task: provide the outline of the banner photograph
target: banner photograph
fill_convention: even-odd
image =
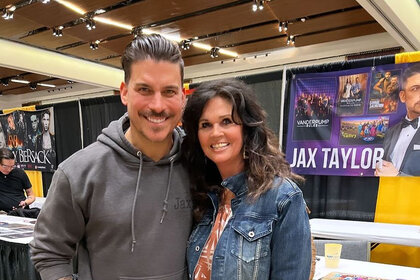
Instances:
[[[12,150],[16,159],[16,166],[25,170],[48,171],[53,171],[56,167],[56,161],[53,106],[45,109],[34,111],[25,111],[17,110],[7,114],[0,115],[0,147],[6,147]]]
[[[420,133],[417,125],[420,113],[420,63],[408,63],[406,64],[396,64],[324,73],[298,74],[292,80],[289,119],[289,133],[287,139],[286,157],[295,173],[302,174],[325,175],[366,176],[420,176]]]

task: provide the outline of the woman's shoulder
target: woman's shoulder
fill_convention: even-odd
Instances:
[[[268,197],[276,197],[276,201],[279,203],[284,203],[288,201],[293,197],[297,195],[302,195],[302,192],[295,182],[294,182],[289,178],[284,178],[277,176],[274,179],[272,188],[268,191]]]

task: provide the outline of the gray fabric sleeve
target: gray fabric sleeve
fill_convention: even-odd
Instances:
[[[35,225],[34,238],[29,245],[31,249],[31,258],[37,270],[40,272],[42,279],[56,279],[71,275],[73,271],[71,261],[75,253],[76,245],[83,236],[85,228],[84,218],[81,210],[75,202],[71,186],[65,173],[59,168],[54,174],[47,198]]]

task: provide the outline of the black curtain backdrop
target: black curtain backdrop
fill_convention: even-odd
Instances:
[[[82,147],[80,133],[80,121],[78,103],[76,100],[71,102],[59,103],[52,105],[47,105],[37,106],[36,109],[41,109],[53,106],[54,108],[54,117],[55,121],[54,124],[56,144],[57,164],[60,163]],[[46,197],[54,172],[43,172],[42,174],[43,190],[44,195]]]
[[[126,111],[126,107],[122,104],[119,95],[104,97],[89,99],[81,100],[82,113],[83,125],[83,135],[84,147],[94,142],[98,136],[101,132],[103,128],[107,127],[111,121],[119,119]]]
[[[82,148],[79,108],[78,101],[73,102],[59,103],[58,104],[37,106],[36,108],[41,109],[52,106],[54,107],[56,140],[57,164],[59,164],[71,155]],[[103,97],[81,100],[81,107],[83,123],[83,133],[84,147],[95,141],[101,130],[107,126],[112,120],[116,120],[126,112],[126,107],[122,105],[119,95],[113,96]],[[42,172],[43,190],[44,196],[46,196],[52,180],[53,172]]]
[[[253,89],[261,106],[264,108],[267,113],[267,124],[274,132],[277,136],[279,134],[280,118],[281,93],[282,75],[283,71],[277,71],[273,72],[263,74],[237,77],[250,85]]]

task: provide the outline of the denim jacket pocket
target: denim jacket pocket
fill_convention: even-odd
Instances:
[[[233,243],[232,241],[231,253],[238,258],[248,263],[265,257],[269,255],[271,238],[273,229],[272,230],[273,220],[271,219],[264,219],[252,217],[238,217],[232,222],[232,227],[234,230]]]

